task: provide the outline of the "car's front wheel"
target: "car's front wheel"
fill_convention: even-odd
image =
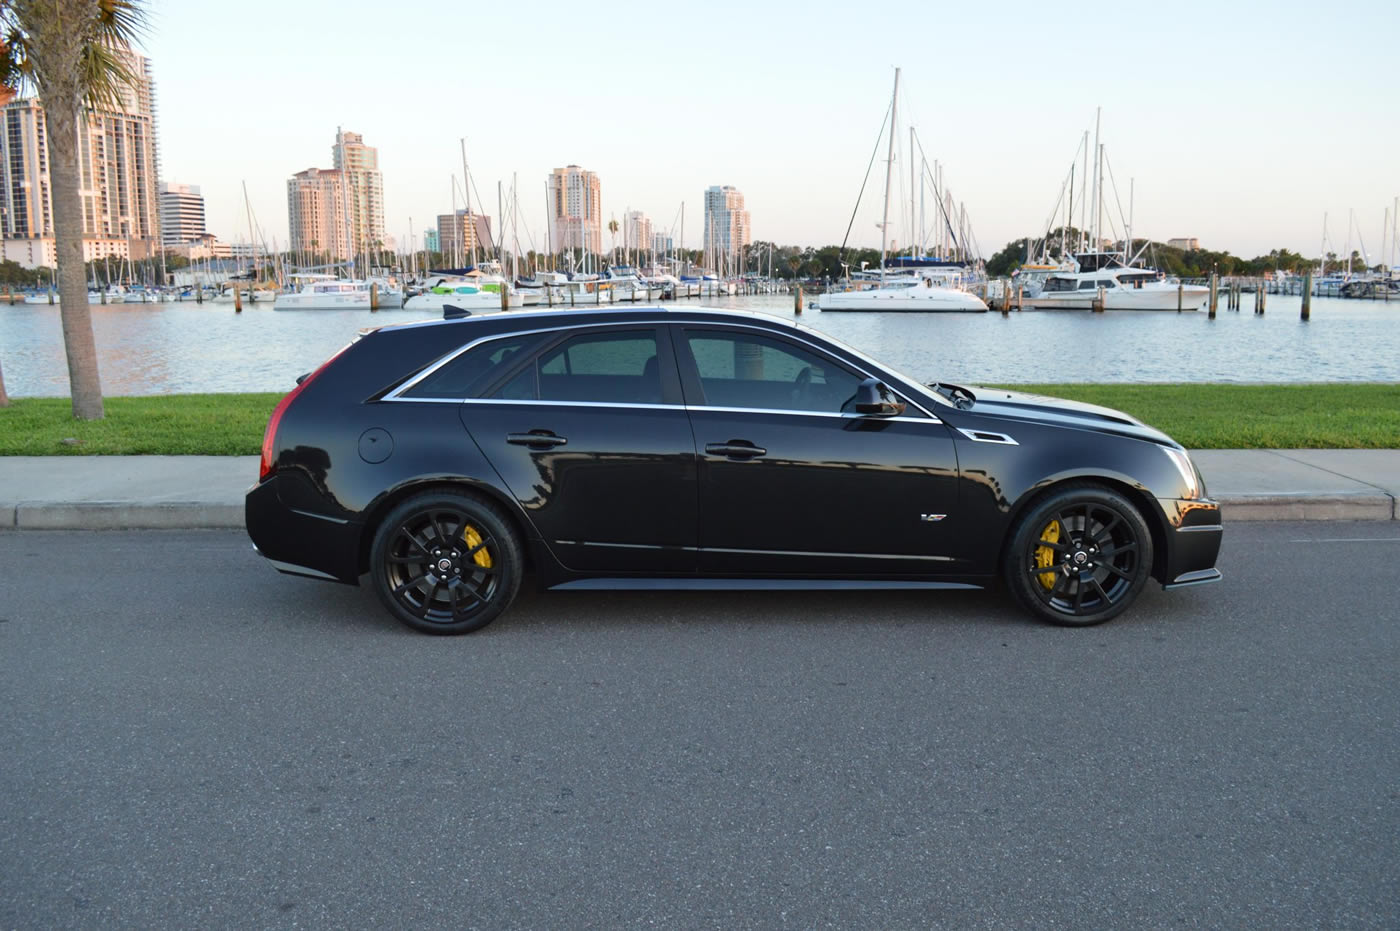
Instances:
[[[1003,568],[1005,580],[1015,598],[1031,613],[1054,624],[1084,626],[1101,623],[1118,615],[1136,599],[1150,575],[1153,558],[1152,536],[1140,512],[1127,498],[1113,490],[1096,485],[1078,484],[1065,487],[1040,500],[1016,522],[1008,539]]]
[[[381,601],[397,619],[418,631],[441,634],[459,634],[481,629],[502,613],[514,599],[520,586],[523,562],[520,544],[507,518],[493,502],[467,494],[442,492],[417,495],[400,503],[381,522],[372,541],[371,557],[372,584]]]

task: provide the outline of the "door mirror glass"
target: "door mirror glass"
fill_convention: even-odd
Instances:
[[[888,387],[874,377],[863,380],[857,387],[853,405],[856,412],[863,415],[878,416],[896,416],[905,412],[906,404],[898,399]]]

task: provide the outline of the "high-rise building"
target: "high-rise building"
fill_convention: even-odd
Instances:
[[[183,244],[202,237],[206,232],[205,203],[198,186],[165,182],[158,182],[160,224],[162,244],[167,247]]]
[[[426,230],[423,235],[424,237],[423,245],[424,251],[431,252],[436,252],[440,251],[439,242],[439,236],[437,230]]]
[[[133,84],[118,83],[116,102],[83,111],[77,135],[85,253],[90,260],[95,254],[145,256],[159,248],[161,230],[158,185],[159,167],[155,94],[150,60],[124,47],[113,50],[135,79]],[[53,219],[45,113],[40,99],[3,97],[4,130],[0,137],[0,231],[6,239],[53,239]],[[41,244],[44,253],[53,247]]]
[[[709,263],[717,266],[722,258],[731,262],[751,240],[749,213],[744,208],[744,197],[735,187],[726,186],[712,186],[704,192],[704,237],[702,245]]]
[[[343,172],[351,243],[356,254],[367,254],[378,249],[385,239],[385,224],[382,176],[379,170],[377,148],[365,145],[360,134],[338,129],[333,154],[333,168]]]
[[[440,252],[449,260],[467,265],[491,256],[494,251],[490,218],[484,215],[459,208],[452,214],[438,215],[436,235]]]
[[[654,256],[660,257],[670,253],[673,248],[673,239],[669,234],[662,232],[653,232],[650,245]]]
[[[600,183],[597,174],[575,165],[554,169],[549,181],[549,211],[551,227],[551,250],[556,253],[579,249],[587,253],[602,254],[602,236]]]
[[[288,213],[291,252],[313,256],[328,255],[332,261],[346,261],[353,257],[345,215],[347,201],[343,173],[338,170],[310,168],[294,175],[288,182]]]
[[[625,214],[623,227],[624,237],[624,247],[634,253],[650,250],[653,231],[652,221],[641,211],[630,211]]]

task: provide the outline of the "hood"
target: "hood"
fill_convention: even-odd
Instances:
[[[1123,412],[1110,408],[1047,396],[977,386],[974,391],[977,401],[963,412],[985,418],[1026,421],[1118,434],[1174,446],[1178,445],[1164,433]]]

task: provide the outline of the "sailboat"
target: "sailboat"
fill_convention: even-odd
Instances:
[[[979,312],[986,312],[988,308],[979,297],[956,287],[957,277],[929,269],[915,269],[915,274],[903,274],[893,282],[886,275],[891,186],[894,158],[894,144],[900,69],[896,68],[890,115],[889,147],[882,222],[881,283],[877,288],[825,293],[818,298],[817,307],[823,311]]]

